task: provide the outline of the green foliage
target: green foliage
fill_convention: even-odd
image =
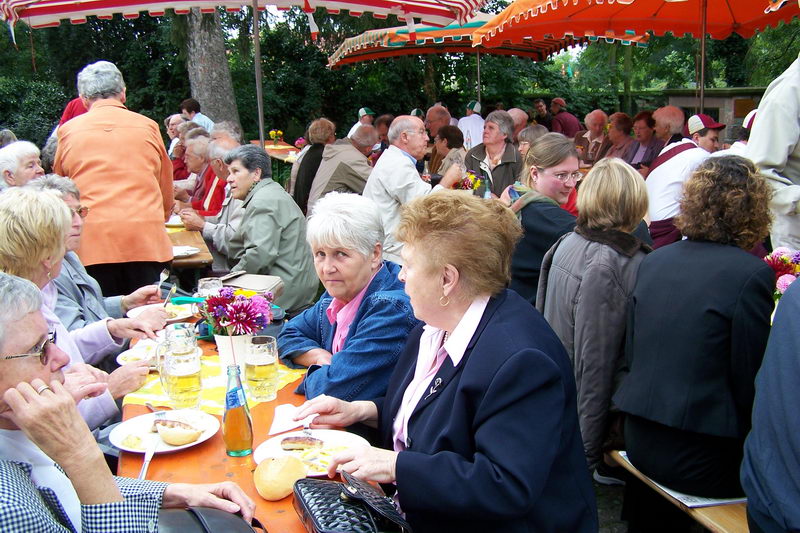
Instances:
[[[41,81],[32,81],[7,77],[0,77],[0,129],[7,128],[12,130],[19,139],[28,140],[42,147],[48,136],[59,120],[63,107],[69,99],[61,87],[54,83]]]
[[[744,63],[749,74],[748,84],[754,86],[766,86],[778,75],[789,67],[791,63],[797,59],[800,52],[800,20],[795,19],[790,23],[781,25],[775,28],[768,28],[750,39],[751,45],[746,55]]]

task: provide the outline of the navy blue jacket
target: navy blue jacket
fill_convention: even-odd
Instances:
[[[766,515],[787,531],[800,531],[800,414],[800,332],[800,282],[795,282],[780,300],[762,364],[755,381],[756,390],[752,416],[752,429],[745,442],[744,459],[741,470],[741,481],[748,498],[748,511],[754,510]]]
[[[414,316],[408,296],[404,293],[404,284],[397,278],[401,266],[385,260],[384,265],[371,282],[354,318],[342,349],[335,354],[330,365],[312,365],[296,392],[305,394],[308,399],[324,394],[348,401],[366,400],[385,394],[388,379],[405,344],[408,334],[419,322]],[[316,304],[288,322],[278,336],[278,346],[281,359],[290,367],[299,368],[291,360],[313,348],[321,348],[330,351],[336,329],[327,318],[326,311],[333,298],[325,291]]]
[[[576,390],[572,371],[564,347],[538,311],[513,291],[505,290],[490,301],[459,365],[455,369],[448,357],[434,380],[441,377],[441,385],[430,395],[423,396],[408,422],[409,448],[397,456],[396,479],[400,505],[416,533],[471,532],[597,532],[596,503],[582,447],[576,408]],[[422,325],[415,328],[390,380],[386,397],[375,401],[380,414],[380,428],[386,449],[392,448],[392,426],[406,387],[414,376]]]

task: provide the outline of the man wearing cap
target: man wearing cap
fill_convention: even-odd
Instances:
[[[769,85],[759,105],[758,119],[753,123],[752,138],[747,145],[747,154],[769,181],[775,192],[771,202],[774,219],[771,231],[771,240],[773,247],[784,246],[800,250],[800,56],[788,68]]]
[[[571,139],[582,129],[579,120],[572,114],[566,110],[567,106],[566,101],[562,98],[558,97],[551,100],[551,112],[553,117],[551,123],[551,131],[561,133]]]
[[[368,107],[363,107],[359,109],[358,114],[359,120],[351,128],[347,136],[351,138],[360,125],[372,125],[374,118],[376,113]]]
[[[726,125],[718,122],[708,115],[704,114],[696,114],[688,118],[687,125],[687,130],[692,140],[700,147],[710,153],[718,151],[720,147],[719,140],[719,134],[722,129],[725,129]]]
[[[458,120],[458,127],[462,132],[464,139],[464,147],[467,151],[478,144],[482,143],[482,137],[484,124],[484,120],[481,116],[481,104],[473,100],[468,103],[466,109],[466,116]]]
[[[717,151],[712,154],[713,156],[717,157],[729,155],[738,155],[744,157],[748,157],[746,152],[751,130],[757,113],[757,108],[749,112],[744,119],[741,127],[738,132],[738,138],[729,148]]]
[[[533,118],[536,122],[536,123],[545,127],[550,131],[552,127],[552,116],[548,110],[546,105],[543,99],[538,98],[533,101],[535,112]]]
[[[679,212],[679,203],[684,182],[688,180],[695,168],[710,155],[708,151],[701,149],[694,140],[682,137],[680,133],[683,127],[684,111],[674,106],[666,106],[656,110],[653,115],[656,122],[656,136],[667,141],[666,145],[652,163],[646,181],[648,196],[648,217],[651,222],[649,227],[654,249],[680,240],[682,236],[672,220]]]

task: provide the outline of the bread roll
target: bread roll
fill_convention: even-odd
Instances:
[[[298,458],[288,455],[284,456],[266,458],[259,464],[254,473],[254,480],[257,491],[265,500],[276,501],[284,498],[292,493],[294,483],[298,480],[306,477],[307,470],[305,464]]]
[[[156,427],[160,437],[167,444],[175,446],[181,446],[196,441],[203,432],[198,430],[187,424],[175,425],[170,425],[159,423]]]

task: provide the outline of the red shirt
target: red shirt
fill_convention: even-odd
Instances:
[[[225,197],[225,186],[226,182],[216,176],[212,167],[208,164],[204,170],[198,178],[198,181],[202,180],[202,186],[201,193],[197,199],[192,199],[192,207],[200,216],[215,216],[219,214]]]

